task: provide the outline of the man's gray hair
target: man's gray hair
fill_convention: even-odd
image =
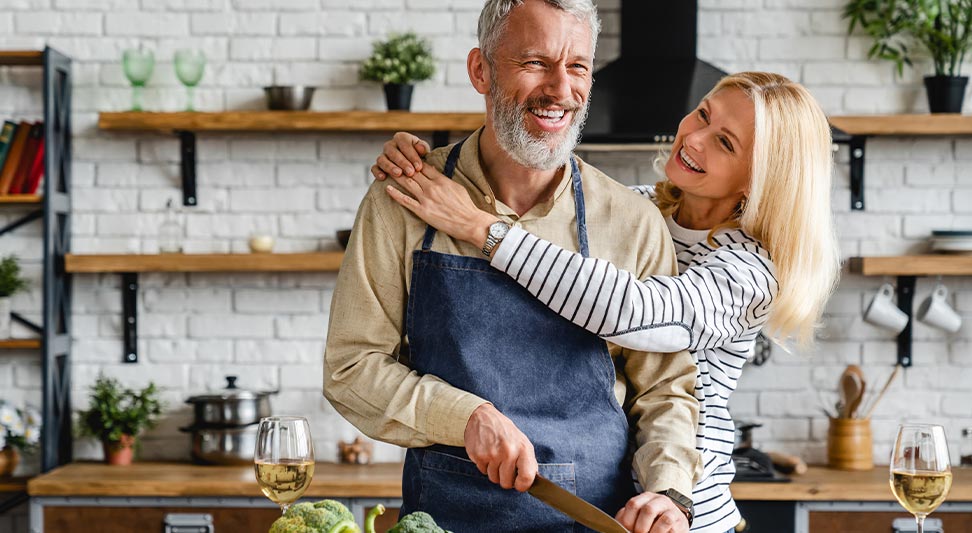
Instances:
[[[479,46],[487,61],[491,63],[499,40],[503,33],[510,13],[512,9],[522,4],[525,0],[487,0],[481,12],[478,24],[478,32]],[[592,50],[595,49],[601,26],[596,7],[591,0],[543,0],[549,5],[566,12],[589,24],[592,36]]]

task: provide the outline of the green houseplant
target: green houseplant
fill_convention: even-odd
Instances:
[[[972,0],[850,0],[845,7],[843,17],[850,20],[849,33],[859,26],[874,40],[873,44],[869,50],[869,57],[893,61],[899,76],[903,73],[904,65],[912,66],[913,45],[918,44],[929,53],[934,64],[935,75],[924,78],[931,113],[949,112],[960,113],[968,76],[961,76],[961,66],[966,53],[972,46]]]
[[[30,286],[27,280],[21,276],[21,271],[18,258],[14,255],[9,255],[0,260],[0,339],[5,339],[10,337],[11,331],[11,297],[18,292]]]
[[[430,43],[425,39],[418,37],[415,33],[409,32],[402,34],[392,34],[388,40],[375,42],[373,46],[373,54],[361,65],[361,79],[378,82],[383,84],[388,110],[409,110],[414,82],[430,79],[435,74],[435,66]]]
[[[138,391],[123,387],[117,379],[100,376],[90,388],[89,409],[79,412],[79,431],[82,436],[90,436],[100,439],[104,446],[106,462],[110,464],[131,464],[133,452],[132,448],[140,432],[145,429],[154,427],[161,412],[162,406],[159,396],[159,391],[153,383]]]

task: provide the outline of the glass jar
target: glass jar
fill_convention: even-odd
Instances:
[[[182,253],[183,235],[181,226],[176,218],[172,205],[172,199],[168,200],[165,218],[159,228],[158,239],[159,253]]]
[[[972,427],[962,429],[961,434],[961,439],[959,448],[960,454],[960,466],[972,467]]]

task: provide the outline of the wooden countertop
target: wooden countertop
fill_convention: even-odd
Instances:
[[[143,462],[127,467],[106,466],[100,463],[73,463],[34,478],[27,483],[30,496],[138,496],[161,497],[222,496],[261,497],[251,466],[200,466],[183,463],[151,463]],[[847,472],[812,466],[805,475],[794,477],[790,483],[732,483],[731,490],[736,500],[789,501],[893,501],[889,486],[887,466],[878,466],[867,472]],[[364,466],[318,463],[312,483],[305,495],[313,497],[381,497],[396,498],[401,496],[401,464],[389,463]],[[972,501],[972,468],[957,468],[953,469],[953,485],[947,502]]]
[[[251,466],[202,466],[185,463],[138,462],[130,466],[108,466],[101,463],[72,463],[36,477],[28,482],[27,491],[32,496],[121,496],[180,497],[197,496],[262,497]],[[304,496],[318,497],[400,497],[402,464],[384,463],[364,466],[327,463],[318,463],[310,486]]]

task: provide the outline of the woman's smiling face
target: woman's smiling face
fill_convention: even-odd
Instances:
[[[726,88],[703,100],[696,109],[681,120],[665,170],[668,179],[686,195],[713,200],[724,200],[734,205],[748,192],[752,162],[755,119],[755,108],[751,99],[738,88]]]

